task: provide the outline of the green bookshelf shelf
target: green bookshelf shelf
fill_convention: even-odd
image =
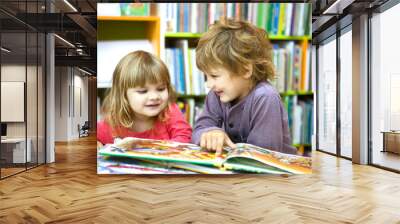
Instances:
[[[178,32],[176,33],[166,33],[165,36],[167,38],[200,38],[202,35],[202,33],[194,33],[182,32]],[[268,37],[272,40],[311,40],[311,36],[286,36],[278,35],[276,36],[270,36]]]
[[[165,36],[167,38],[200,38],[202,34],[200,33],[192,33],[182,32],[178,32],[176,33],[166,33]]]

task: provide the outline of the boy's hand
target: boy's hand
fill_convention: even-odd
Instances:
[[[201,135],[200,145],[202,148],[206,148],[208,150],[215,150],[216,152],[216,156],[220,156],[221,155],[223,146],[226,145],[232,148],[236,148],[236,145],[233,143],[225,132],[220,130],[213,130],[206,132]]]

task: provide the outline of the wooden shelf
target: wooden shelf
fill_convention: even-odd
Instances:
[[[152,44],[154,51],[156,55],[160,56],[160,18],[157,16],[97,16],[98,28],[97,39],[101,41],[104,40],[108,41],[119,40],[149,39]]]
[[[97,20],[100,21],[142,21],[155,22],[160,21],[160,17],[154,16],[97,16]]]

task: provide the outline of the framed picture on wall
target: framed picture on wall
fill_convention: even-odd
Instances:
[[[1,84],[1,122],[24,122],[24,114],[25,86],[25,82],[21,82],[17,81],[13,82],[8,82],[2,81]]]

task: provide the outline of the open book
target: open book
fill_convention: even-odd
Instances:
[[[160,140],[153,140],[127,137],[112,145],[107,146],[99,150],[99,155],[104,156],[132,158],[160,165],[176,167],[193,171],[200,173],[215,173],[209,171],[210,167],[216,167],[220,170],[229,170],[241,172],[261,173],[282,174],[306,174],[311,173],[311,158],[277,152],[249,144],[241,143],[236,144],[238,148],[232,149],[225,146],[224,151],[220,157],[216,157],[214,152],[210,152],[203,149],[199,146],[192,144],[182,143]],[[209,172],[202,172],[203,169]]]

